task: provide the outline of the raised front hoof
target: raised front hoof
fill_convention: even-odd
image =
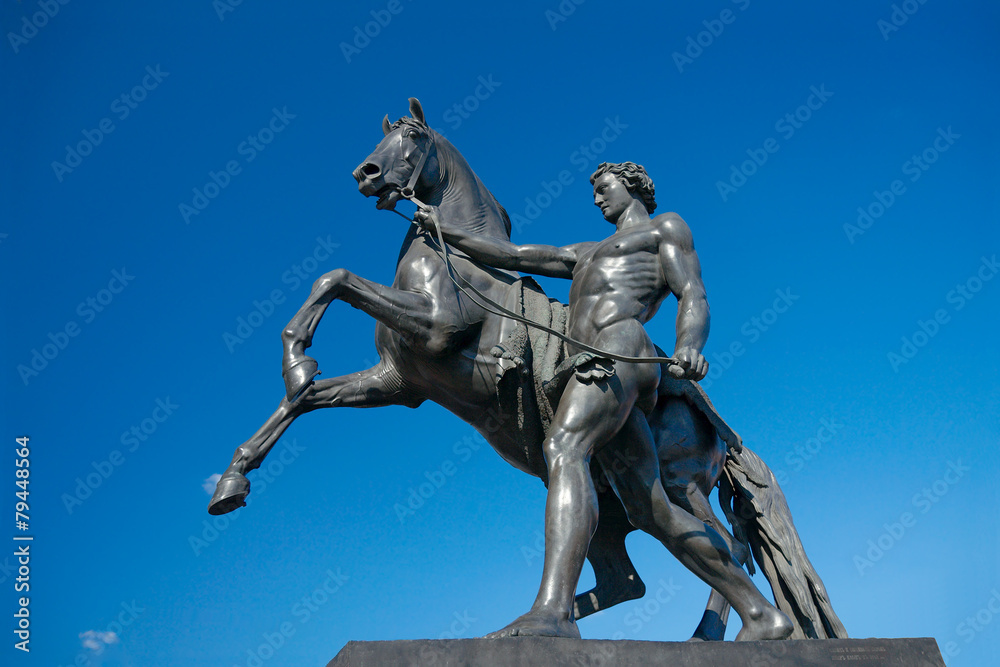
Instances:
[[[775,640],[781,640],[788,639],[794,631],[794,626],[786,615],[775,608],[771,607],[760,614],[757,618],[743,619],[743,627],[736,637],[736,641]]]
[[[236,472],[226,472],[217,483],[217,487],[208,507],[208,512],[213,515],[222,515],[233,511],[246,505],[245,500],[250,490],[250,482],[243,474]]]
[[[289,403],[294,403],[302,397],[313,383],[316,376],[320,374],[316,360],[307,356],[303,356],[287,364],[282,373],[286,389],[286,397]]]
[[[495,639],[520,636],[532,636],[580,638],[580,633],[575,623],[567,619],[537,611],[532,611],[520,617],[504,628],[485,636],[486,639]]]

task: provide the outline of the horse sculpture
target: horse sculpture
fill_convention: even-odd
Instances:
[[[320,408],[403,405],[414,409],[426,400],[435,401],[474,427],[508,463],[545,481],[546,469],[541,447],[553,407],[544,390],[561,358],[562,342],[498,314],[462,289],[451,275],[451,268],[482,297],[557,330],[563,322],[563,305],[546,297],[532,279],[479,264],[453,251],[450,266],[437,241],[414,225],[403,239],[392,287],[374,283],[341,268],[319,277],[304,304],[282,332],[285,396],[266,423],[237,450],[208,507],[213,515],[241,508],[251,487],[245,475],[258,466],[294,419]],[[671,500],[714,528],[726,540],[735,557],[753,571],[752,555],[768,578],[778,606],[795,624],[794,638],[847,637],[829,603],[824,585],[809,563],[774,475],[723,421],[696,382],[676,380],[663,371],[658,403],[648,419],[657,447],[663,484]],[[453,145],[427,125],[419,101],[410,98],[411,117],[381,124],[385,137],[353,173],[363,196],[377,198],[376,208],[389,211],[404,195],[437,207],[444,220],[471,233],[509,239],[511,228],[508,215]],[[633,530],[621,503],[594,467],[595,484],[599,492],[599,524],[587,554],[597,578],[595,588],[576,596],[575,615],[578,619],[624,601],[641,597],[646,591],[627,554],[624,537]],[[376,319],[376,345],[380,360],[374,367],[340,377],[317,380],[318,362],[305,354],[328,305],[340,299]],[[729,604],[714,590],[694,638],[719,640],[724,637]],[[735,538],[714,513],[707,497],[717,485],[726,517],[734,527]]]

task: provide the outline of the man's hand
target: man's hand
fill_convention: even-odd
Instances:
[[[708,362],[699,352],[692,348],[682,348],[675,351],[673,357],[677,362],[677,364],[669,367],[670,372],[676,379],[688,379],[699,381],[705,377],[708,371]]]
[[[423,229],[436,236],[438,231],[442,224],[440,218],[438,207],[434,206],[420,207],[414,214],[414,221]]]

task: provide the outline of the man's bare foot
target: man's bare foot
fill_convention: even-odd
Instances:
[[[572,620],[547,612],[539,610],[533,610],[520,617],[504,628],[484,636],[488,639],[493,639],[520,636],[536,636],[580,638],[580,634],[576,625]]]
[[[787,639],[793,632],[794,626],[787,616],[775,608],[769,606],[757,614],[747,616],[751,618],[741,619],[744,625],[736,637],[736,641],[769,640],[780,640]]]

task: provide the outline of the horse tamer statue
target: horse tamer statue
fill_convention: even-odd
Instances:
[[[575,620],[646,592],[625,550],[625,536],[637,527],[659,539],[680,561],[714,588],[694,639],[722,640],[731,603],[744,624],[736,639],[843,638],[847,635],[803,549],[775,476],[718,414],[697,382],[708,369],[701,352],[708,332],[708,308],[689,228],[674,212],[650,217],[655,207],[653,183],[638,164],[602,165],[593,177],[595,202],[617,230],[608,240],[563,247],[511,245],[509,216],[447,139],[427,126],[419,101],[410,98],[411,117],[383,121],[384,139],[354,172],[361,194],[378,197],[376,208],[393,211],[400,198],[411,199],[419,208],[402,244],[392,287],[376,284],[340,268],[323,275],[282,334],[286,393],[274,414],[236,452],[208,507],[219,515],[242,507],[251,487],[245,475],[258,466],[291,422],[304,413],[327,407],[417,406],[430,398],[475,427],[507,462],[547,483],[544,577],[533,609],[490,637],[532,635],[580,637]],[[338,378],[317,380],[318,362],[305,354],[327,307],[338,299],[376,318],[377,366]],[[651,343],[642,326],[671,292],[678,299],[677,342],[671,359]],[[547,297],[533,280],[514,273],[516,269],[573,280],[568,307]],[[755,559],[770,583],[777,607],[761,596],[742,566],[753,572]],[[594,589],[574,596],[585,554],[595,570]],[[715,515],[707,498],[715,485],[735,537]]]

